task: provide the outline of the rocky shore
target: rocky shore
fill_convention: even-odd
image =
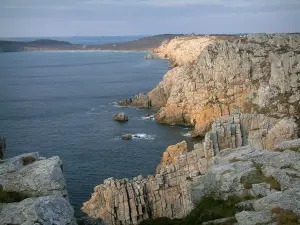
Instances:
[[[155,55],[146,55],[147,59],[159,57],[169,59],[173,67],[164,77],[157,87],[146,94],[137,94],[129,104],[126,100],[119,102],[124,106],[130,105],[140,108],[149,108],[149,99],[152,103],[151,108],[159,111],[154,116],[158,123],[175,124],[189,124],[194,126],[193,136],[202,136],[204,141],[195,145],[193,150],[188,152],[185,143],[170,146],[163,155],[161,163],[157,167],[156,173],[145,178],[141,174],[132,180],[108,178],[103,184],[96,186],[90,200],[83,204],[82,210],[90,216],[96,218],[103,218],[107,224],[139,224],[146,220],[151,224],[159,224],[158,218],[165,217],[165,224],[192,224],[188,219],[193,218],[204,224],[300,224],[299,186],[300,173],[298,165],[300,158],[299,122],[300,118],[300,34],[254,34],[241,37],[179,37],[166,41],[153,51]],[[202,207],[208,202],[207,198],[220,205],[225,204],[231,211],[225,215]]]
[[[147,94],[139,94],[129,100],[120,101],[120,105],[158,110],[154,117],[158,123],[173,124],[188,124],[194,126],[193,136],[202,136],[203,140],[188,151],[186,141],[168,147],[164,153],[155,173],[146,177],[139,175],[131,180],[110,178],[94,188],[94,192],[89,200],[83,204],[82,211],[88,215],[90,220],[102,218],[107,225],[138,224],[163,224],[159,218],[164,218],[165,224],[237,224],[244,225],[267,224],[300,224],[300,141],[299,136],[300,114],[300,35],[288,34],[254,34],[243,37],[225,36],[180,36],[165,41],[152,51],[154,55],[147,55],[146,59],[161,58],[168,58],[173,68],[165,75],[162,82]],[[66,185],[62,172],[63,168],[59,157],[46,158],[40,157],[38,153],[30,153],[0,161],[0,224],[36,224],[77,224],[73,209],[68,200]],[[124,114],[114,116],[116,120],[129,120]]]
[[[244,113],[261,113],[276,118],[282,118],[286,116],[294,116],[299,122],[300,116],[300,84],[299,77],[300,69],[299,65],[300,35],[276,34],[254,34],[244,37],[224,37],[220,38],[214,37],[179,37],[163,43],[160,47],[154,50],[155,54],[170,58],[177,66],[168,72],[156,88],[146,94],[138,94],[131,105],[143,108],[147,106],[147,102],[150,98],[154,109],[159,109],[155,116],[157,123],[176,124],[192,124],[195,128],[193,136],[203,135],[209,130],[212,122],[223,115],[228,115],[237,109]],[[126,105],[122,100],[120,105]]]
[[[231,116],[223,117],[214,123],[212,132],[207,133],[203,142],[194,146],[194,150],[187,152],[184,142],[168,148],[164,154],[161,162],[158,166],[156,173],[145,178],[141,174],[130,181],[126,179],[120,180],[112,178],[105,180],[103,184],[96,187],[90,200],[83,204],[82,210],[90,216],[96,218],[103,218],[107,224],[138,224],[146,219],[164,217],[173,218],[182,218],[188,215],[202,199],[210,196],[216,199],[226,200],[230,197],[237,196],[242,199],[253,199],[249,202],[241,200],[240,205],[249,204],[248,211],[238,211],[233,215],[234,219],[238,224],[255,224],[265,222],[271,222],[273,217],[272,209],[276,207],[292,211],[300,217],[300,210],[299,199],[295,195],[299,194],[300,170],[297,165],[300,159],[300,139],[291,140],[297,137],[298,127],[294,120],[275,121],[263,115],[241,114],[236,112]],[[256,217],[262,214],[264,219]],[[261,147],[267,146],[268,150]],[[287,124],[286,127],[279,124]]]

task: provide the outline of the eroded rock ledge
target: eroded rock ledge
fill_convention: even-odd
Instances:
[[[68,194],[66,188],[66,183],[62,171],[62,162],[57,156],[46,159],[47,158],[40,157],[38,153],[28,153],[10,159],[0,160],[0,224],[6,225],[10,224],[31,225],[41,224],[46,225],[58,224],[63,225],[77,225],[74,215],[74,211],[68,200]]]
[[[231,114],[236,107],[243,113],[261,113],[274,118],[283,118],[287,116],[295,116],[299,125],[300,117],[300,39],[300,35],[286,34],[253,34],[248,36],[235,38],[228,40],[219,40],[206,37],[198,37],[198,39],[186,40],[182,37],[170,40],[157,49],[157,54],[168,57],[179,65],[170,70],[156,88],[145,95],[140,93],[133,101],[132,105],[139,107],[147,107],[147,102],[150,98],[154,109],[159,109],[155,116],[156,122],[170,124],[191,124],[195,126],[194,136],[203,135],[210,127],[211,123],[221,116]]]
[[[259,196],[261,204],[253,202],[255,211],[270,210],[276,206],[286,209],[291,209],[300,216],[300,207],[297,202],[297,198],[292,198],[300,181],[299,167],[300,153],[287,150],[291,146],[300,148],[300,141],[286,141],[297,137],[297,124],[291,119],[279,120],[269,118],[263,115],[243,115],[235,111],[235,115],[221,118],[213,125],[212,131],[206,135],[204,142],[194,146],[194,150],[184,153],[185,145],[181,143],[168,149],[158,167],[156,174],[144,178],[140,175],[132,180],[123,179],[119,180],[112,178],[105,180],[103,184],[95,187],[91,199],[83,204],[82,210],[90,216],[96,218],[103,218],[107,224],[137,224],[146,219],[162,217],[175,218],[181,218],[187,215],[203,197],[211,195],[217,198],[225,199],[231,195],[236,195],[240,196],[249,195],[255,198]],[[282,190],[278,192],[265,183],[264,176],[272,176],[280,183]],[[277,149],[284,144],[283,153],[268,151],[261,148],[267,146],[271,150]],[[261,172],[259,180],[251,181],[253,173],[257,170]],[[241,225],[244,217],[241,213],[235,217]],[[290,202],[287,204],[280,202],[284,195]],[[250,182],[252,187],[245,185],[245,181]],[[176,154],[169,154],[172,148]],[[183,149],[182,152],[177,153],[178,149]],[[249,215],[255,218],[255,213]]]

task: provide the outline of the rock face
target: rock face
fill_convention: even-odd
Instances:
[[[159,172],[162,168],[168,167],[166,166],[173,164],[178,157],[187,153],[187,143],[184,141],[183,141],[179,143],[178,144],[169,146],[163,154],[161,161],[157,169],[158,174]]]
[[[165,40],[159,47],[153,50],[156,55],[162,58],[167,58],[171,60],[176,66],[181,66],[195,61],[199,55],[206,47],[214,42],[219,39],[231,39],[235,37],[227,36],[206,36],[208,37],[202,36],[179,36],[169,40]]]
[[[121,112],[123,113],[120,113],[113,115],[113,119],[117,121],[123,122],[127,122],[128,121],[128,117],[129,116],[125,115],[125,113]]]
[[[222,116],[217,121],[212,124],[212,128],[210,132],[206,133],[203,148],[204,146],[205,157],[208,158],[212,157],[218,154],[220,150],[227,148],[234,148],[249,145],[261,149],[273,149],[277,147],[279,143],[285,140],[291,140],[297,138],[298,126],[294,119],[290,118],[277,119],[268,117],[262,114],[240,114],[236,109],[233,115]]]
[[[48,225],[57,224],[67,225],[75,224],[74,215],[74,211],[68,200],[68,194],[66,188],[66,183],[62,173],[62,163],[58,156],[47,159],[40,157],[38,153],[28,153],[9,159],[0,162],[0,185],[2,193],[13,192],[22,195],[25,199],[19,202],[14,201],[12,198],[11,203],[0,203],[0,224],[50,224]]]
[[[213,135],[207,136],[203,143],[195,145],[195,150],[188,152],[184,151],[187,143],[182,142],[167,149],[160,164],[157,168],[156,174],[147,178],[139,176],[130,181],[126,179],[120,180],[112,178],[105,180],[103,184],[95,187],[94,192],[90,200],[83,204],[82,210],[90,216],[96,218],[103,218],[107,224],[136,224],[148,218],[168,217],[173,218],[181,218],[187,215],[203,197],[211,195],[217,198],[225,199],[232,195],[243,196],[251,196],[258,199],[250,203],[258,213],[238,214],[236,218],[240,223],[250,216],[258,218],[261,222],[266,220],[265,211],[277,206],[286,209],[292,210],[298,215],[300,211],[297,198],[291,197],[299,190],[298,185],[300,181],[299,165],[300,153],[288,150],[281,152],[274,152],[248,146],[241,147],[251,141],[243,142],[242,134],[247,134],[249,139],[249,133],[256,131],[260,135],[264,134],[260,129],[268,129],[261,125],[264,120],[268,120],[272,126],[276,126],[281,120],[269,120],[261,115],[241,115],[237,113],[232,116],[234,123],[230,123],[230,117],[226,123],[224,117],[220,118],[214,132],[218,133],[216,140]],[[293,143],[294,148],[300,141],[286,141],[295,135],[282,135],[269,142],[265,141],[271,145],[282,146],[278,142],[284,140],[284,145],[289,146]],[[220,128],[228,126],[235,127],[235,135],[231,135],[231,148],[226,146],[229,133],[220,132]],[[268,181],[267,177],[273,177],[280,186],[280,190]],[[243,132],[237,132],[238,128],[241,123]],[[264,201],[259,209],[257,201]],[[208,143],[212,143],[212,148],[206,148]],[[266,215],[273,215],[269,211]],[[295,121],[289,121],[292,125]],[[270,140],[266,134],[266,140]],[[283,195],[287,200],[283,201]],[[271,126],[267,133],[271,131]]]
[[[192,209],[193,205],[189,196],[189,186],[196,180],[200,173],[207,170],[207,159],[204,158],[203,149],[199,149],[179,155],[173,163],[168,165],[162,160],[165,166],[158,166],[159,170],[155,175],[144,179],[141,175],[130,181],[125,179],[119,180],[112,178],[106,179],[103,184],[95,187],[91,199],[83,204],[82,210],[91,217],[98,218],[103,218],[107,224],[137,224],[146,219],[167,216],[171,218],[181,218],[185,215]],[[186,143],[180,143],[174,146],[167,150],[181,148],[186,149]]]
[[[28,198],[18,203],[0,204],[0,224],[6,225],[7,224],[13,224],[32,225],[39,224],[48,225],[59,224],[70,225],[77,224],[73,216],[74,212],[69,202],[65,199],[61,197],[51,196],[45,196],[47,197]]]
[[[236,107],[243,113],[261,113],[273,118],[283,118],[287,116],[294,116],[299,122],[300,116],[300,46],[300,35],[278,34],[274,35],[262,34],[255,34],[244,37],[234,38],[228,40],[220,40],[208,37],[196,38],[189,41],[183,38],[177,38],[165,43],[156,50],[156,54],[168,57],[177,63],[178,67],[171,70],[165,75],[162,82],[146,95],[140,94],[134,105],[140,107],[145,107],[148,99],[152,99],[153,107],[160,110],[155,116],[156,122],[171,124],[191,124],[195,126],[194,135],[203,135],[210,127],[211,123],[221,116],[231,114]]]

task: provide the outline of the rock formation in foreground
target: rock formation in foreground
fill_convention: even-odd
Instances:
[[[66,188],[66,183],[62,171],[62,163],[58,156],[47,159],[40,157],[38,153],[30,153],[4,160],[0,160],[0,224],[3,225],[15,224],[22,225],[35,225],[39,224],[46,225],[51,225],[55,224],[64,225],[77,225],[76,221],[74,217],[74,211],[68,200],[68,194]]]
[[[131,105],[139,107],[147,107],[147,102],[150,98],[154,109],[159,109],[155,116],[156,122],[170,124],[190,124],[195,126],[193,136],[202,135],[210,128],[211,123],[221,116],[231,114],[236,107],[243,113],[261,113],[274,118],[295,117],[299,125],[300,116],[300,35],[292,34],[278,34],[274,35],[262,34],[253,34],[245,37],[225,38],[230,40],[220,40],[209,37],[200,37],[189,40],[182,37],[170,40],[155,50],[156,54],[170,58],[178,66],[170,70],[164,77],[162,82],[146,95],[138,94]]]
[[[213,124],[211,132],[207,133],[203,143],[194,145],[194,150],[186,153],[186,146],[184,142],[171,147],[164,153],[161,163],[157,168],[156,174],[144,178],[140,175],[129,181],[125,179],[119,180],[112,178],[106,179],[102,185],[96,186],[90,200],[83,204],[82,210],[90,216],[96,218],[103,218],[107,224],[137,224],[146,219],[162,217],[175,218],[182,218],[189,214],[202,199],[211,196],[216,199],[226,200],[231,196],[237,196],[243,199],[253,199],[249,202],[241,201],[239,206],[247,205],[247,211],[236,212],[232,219],[242,225],[246,224],[271,223],[274,216],[272,212],[273,207],[291,211],[298,216],[300,216],[299,194],[300,174],[299,164],[300,160],[300,139],[292,140],[297,137],[298,126],[293,119],[276,119],[267,117],[263,115],[241,114],[236,111],[232,116],[223,116]]]

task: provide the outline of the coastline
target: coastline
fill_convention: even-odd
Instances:
[[[121,223],[138,224],[144,220],[165,217],[172,219],[184,218],[196,207],[195,203],[208,195],[217,200],[218,196],[225,200],[228,196],[228,190],[222,190],[222,186],[215,185],[219,180],[211,181],[211,176],[222,176],[226,181],[228,172],[233,177],[240,176],[241,169],[253,161],[252,154],[261,154],[276,161],[276,150],[284,141],[293,140],[299,142],[298,136],[299,110],[299,93],[292,88],[288,89],[280,78],[282,72],[286,77],[294,76],[284,71],[291,71],[292,65],[284,64],[285,60],[296,59],[296,43],[300,43],[300,36],[295,36],[283,34],[253,34],[246,37],[204,41],[200,39],[192,42],[183,38],[175,38],[165,43],[152,51],[175,63],[172,69],[168,71],[161,82],[156,87],[146,94],[137,94],[130,105],[125,100],[120,102],[121,106],[134,106],[138,108],[146,108],[150,98],[154,108],[159,110],[155,115],[156,122],[170,125],[187,123],[193,125],[195,128],[192,136],[204,136],[203,142],[194,146],[194,150],[185,154],[182,147],[172,147],[176,153],[167,150],[163,155],[161,164],[158,165],[156,173],[145,178],[139,175],[132,180],[108,178],[101,184],[96,186],[90,200],[83,204],[82,210],[90,216],[103,219],[109,224]],[[253,187],[247,187],[233,180],[223,185],[230,186],[230,194],[244,198],[248,195],[263,201],[264,197],[268,198],[269,192],[262,196],[257,196]],[[288,93],[281,103],[263,92],[270,88],[280,98],[280,90]],[[235,167],[235,157],[242,157],[249,154],[241,167]],[[243,221],[242,215],[237,213],[234,220],[239,222]],[[275,57],[269,62],[269,54],[270,48]],[[276,109],[270,111],[265,109],[275,104]],[[280,66],[275,71],[274,66],[279,60]],[[264,55],[257,62],[256,54]],[[283,185],[283,181],[276,177],[276,181]],[[225,158],[232,153],[229,163]],[[258,166],[263,167],[266,162],[260,162]],[[264,207],[270,210],[272,206],[268,205]],[[261,214],[261,208],[254,209]],[[264,86],[264,82],[269,83],[268,87]],[[196,185],[198,190],[192,190]],[[223,166],[222,160],[227,161]],[[288,42],[291,38],[295,42]],[[279,157],[286,157],[284,153]],[[291,110],[284,111],[285,107]],[[253,171],[252,165],[248,168]],[[249,195],[248,189],[252,191]],[[300,213],[294,210],[296,214]]]

